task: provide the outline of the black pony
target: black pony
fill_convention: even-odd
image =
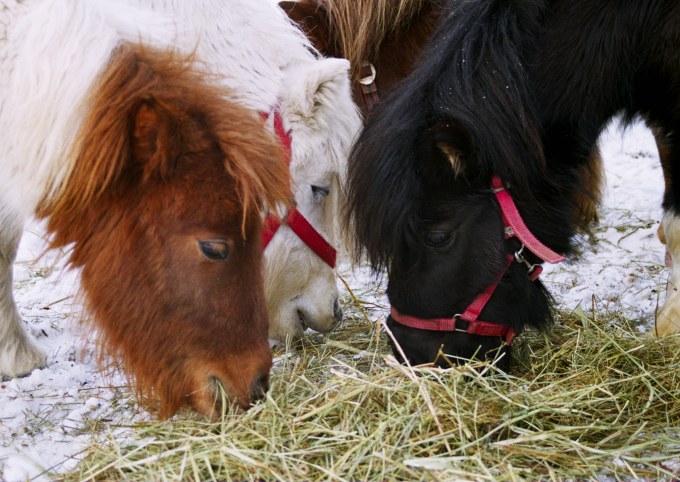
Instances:
[[[415,71],[376,110],[359,139],[350,160],[349,188],[349,223],[357,235],[359,252],[366,254],[375,270],[387,268],[389,279],[387,292],[393,309],[387,323],[411,363],[434,362],[440,349],[450,357],[437,360],[444,367],[451,359],[468,359],[507,349],[513,336],[528,325],[543,329],[551,324],[551,297],[537,277],[542,261],[556,262],[571,251],[571,240],[578,224],[576,197],[584,195],[579,171],[595,148],[598,135],[611,118],[621,112],[626,123],[641,115],[664,145],[662,158],[667,187],[663,202],[666,237],[680,238],[680,224],[673,224],[680,209],[680,39],[680,3],[675,0],[450,0],[441,24],[430,40]],[[678,296],[669,296],[664,307],[669,317],[678,310]],[[668,239],[671,252],[680,241]]]

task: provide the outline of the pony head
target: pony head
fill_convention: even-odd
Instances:
[[[350,157],[348,187],[349,221],[357,237],[357,250],[366,255],[375,270],[387,269],[389,278],[387,292],[392,309],[386,323],[392,334],[396,356],[416,364],[435,362],[444,367],[461,360],[492,358],[504,351],[500,366],[508,367],[510,333],[520,333],[526,325],[543,328],[551,323],[550,297],[540,280],[535,280],[527,268],[542,261],[507,231],[492,179],[500,178],[535,237],[558,253],[569,252],[574,208],[563,187],[576,184],[574,171],[550,171],[543,150],[538,117],[526,77],[524,53],[531,38],[524,31],[533,32],[539,17],[532,5],[498,2],[467,2],[447,16],[426,47],[415,71],[370,115]]]
[[[211,417],[224,410],[222,392],[229,402],[247,408],[266,391],[272,359],[267,337],[267,317],[262,276],[261,209],[284,201],[290,197],[288,176],[281,149],[256,114],[225,99],[228,93],[211,85],[210,80],[194,72],[186,59],[138,46],[124,45],[116,50],[84,105],[85,118],[73,148],[74,166],[56,198],[44,201],[39,214],[47,217],[53,247],[71,245],[70,264],[83,269],[81,276],[86,304],[100,337],[102,351],[119,358],[143,399],[158,401],[159,416],[167,417],[186,404]]]
[[[285,128],[289,133],[292,141],[290,170],[295,202],[298,210],[332,246],[343,248],[345,235],[339,228],[340,211],[345,202],[344,185],[347,157],[353,140],[360,126],[360,119],[351,98],[347,74],[349,66],[347,61],[339,59],[321,59],[313,62],[299,63],[288,67],[284,94],[279,107]],[[342,318],[334,270],[306,245],[286,226],[282,226],[265,251],[265,281],[270,321],[270,335],[272,339],[285,340],[286,336],[300,336],[306,327],[322,332],[330,331]]]

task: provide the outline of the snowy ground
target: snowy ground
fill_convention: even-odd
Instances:
[[[584,243],[582,255],[573,261],[546,267],[543,279],[562,307],[568,309],[580,306],[588,313],[593,309],[623,312],[630,320],[637,320],[641,331],[653,330],[655,308],[663,303],[668,272],[664,265],[665,249],[658,240],[657,230],[662,213],[663,176],[655,142],[649,130],[641,123],[622,132],[617,123],[602,135],[600,143],[606,174],[606,188],[602,207],[600,211],[601,221],[595,231],[596,243]]]
[[[44,244],[41,226],[33,223],[24,235],[15,269],[15,296],[28,329],[49,354],[48,367],[34,372],[26,378],[0,382],[0,480],[46,479],[44,471],[63,471],[73,467],[88,441],[85,429],[91,424],[105,424],[124,427],[131,421],[149,416],[138,409],[123,386],[125,381],[117,374],[102,375],[98,370],[92,342],[78,323],[78,305],[74,295],[78,276],[65,270],[54,252],[41,257]],[[597,244],[584,246],[584,253],[578,260],[547,268],[543,278],[563,308],[570,309],[580,305],[589,312],[593,305],[599,310],[622,311],[627,317],[638,320],[640,331],[652,330],[655,308],[665,285],[667,272],[663,267],[664,250],[656,238],[656,229],[661,216],[660,204],[663,181],[654,141],[647,128],[637,125],[623,133],[615,126],[602,136],[601,145],[606,168],[607,188],[601,213],[602,223],[596,231]],[[367,270],[357,270],[354,277],[345,269],[347,280],[357,292],[370,291],[375,284],[366,275]],[[122,403],[128,410],[120,410]]]

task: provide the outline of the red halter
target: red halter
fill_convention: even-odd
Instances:
[[[524,264],[527,268],[530,279],[535,282],[542,270],[541,265],[531,265],[522,255],[525,247],[545,262],[556,263],[562,261],[564,257],[553,251],[538,240],[530,231],[524,222],[511,196],[498,176],[492,176],[492,187],[501,211],[506,239],[517,237],[523,245],[514,255],[508,254],[504,267],[497,279],[475,298],[462,314],[457,314],[450,318],[423,319],[403,314],[391,306],[391,316],[396,322],[412,328],[436,331],[459,331],[474,335],[484,336],[505,337],[505,345],[509,345],[516,334],[511,326],[477,320],[479,316],[513,261]]]
[[[336,251],[299,211],[293,206],[281,220],[277,216],[270,214],[266,217],[263,233],[263,250],[267,247],[270,242],[283,222],[315,253],[327,264],[332,268],[335,268],[337,255]],[[290,164],[292,139],[289,132],[285,130],[282,118],[278,110],[274,110],[273,114],[274,118],[274,130],[286,151],[286,161],[288,165]],[[266,120],[269,116],[269,113],[262,113],[262,117]]]

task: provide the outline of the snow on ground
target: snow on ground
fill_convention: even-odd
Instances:
[[[668,271],[664,266],[665,249],[658,240],[657,229],[662,215],[661,204],[663,189],[663,176],[654,139],[649,130],[642,124],[637,124],[621,132],[617,121],[601,136],[600,145],[605,167],[606,188],[600,213],[601,221],[594,234],[597,240],[595,244],[584,244],[582,254],[578,259],[547,267],[542,278],[563,308],[570,309],[579,306],[587,312],[591,311],[594,304],[597,310],[622,311],[628,319],[639,320],[639,330],[644,331],[653,330],[655,307],[663,302]]]
[[[76,299],[77,273],[65,270],[59,253],[45,252],[44,231],[39,224],[31,224],[24,234],[14,269],[15,300],[30,333],[48,354],[48,368],[36,370],[27,377],[0,382],[0,480],[24,480],[35,477],[48,470],[67,470],[77,463],[72,457],[86,447],[88,439],[83,430],[88,420],[107,420],[107,413],[119,403],[129,403],[130,396],[125,389],[109,387],[121,387],[126,383],[120,375],[102,375],[98,369],[94,343],[79,321],[80,309]]]
[[[73,467],[88,441],[84,428],[93,423],[105,423],[113,427],[120,426],[122,437],[131,421],[148,417],[132,401],[120,374],[100,374],[92,341],[79,323],[79,306],[75,297],[77,274],[65,270],[56,252],[41,256],[44,247],[42,226],[33,222],[24,235],[14,273],[15,296],[27,328],[49,355],[47,368],[35,371],[28,377],[0,382],[0,480],[10,481],[31,479],[46,480],[45,470],[64,471]],[[602,221],[595,233],[597,244],[584,244],[583,253],[578,260],[547,268],[543,278],[562,308],[570,309],[579,306],[589,312],[594,304],[597,310],[622,311],[626,316],[639,321],[640,330],[647,331],[653,327],[654,311],[665,286],[667,271],[663,268],[664,250],[657,239],[656,231],[661,215],[662,174],[654,141],[649,131],[641,125],[636,125],[623,132],[615,125],[602,136],[601,145],[606,171],[607,186],[601,215]],[[355,292],[365,298],[385,299],[375,290],[378,285],[363,268],[353,272],[343,268],[343,273]]]

